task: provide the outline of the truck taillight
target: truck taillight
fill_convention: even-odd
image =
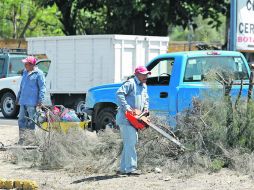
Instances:
[[[207,52],[208,55],[220,55],[220,53],[216,51],[210,51],[212,52]]]

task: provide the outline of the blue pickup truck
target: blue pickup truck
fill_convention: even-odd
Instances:
[[[222,76],[226,76],[239,83],[242,80],[247,83],[250,75],[250,68],[244,56],[240,52],[230,51],[191,51],[187,52],[180,52],[163,54],[156,57],[145,66],[152,72],[147,81],[150,106],[150,111],[164,115],[173,116],[191,106],[193,97],[201,97],[205,94],[212,92],[211,82],[209,82],[209,76],[211,76],[213,72],[218,73]],[[116,90],[120,87],[121,83],[117,84],[111,84],[94,87],[89,90],[86,99],[86,109],[88,114],[92,116],[92,129],[95,130],[103,129],[108,124],[114,124],[117,106],[116,103]],[[239,93],[240,85],[233,85],[231,92],[232,96],[235,96]],[[215,83],[219,90],[216,94],[216,96],[223,95],[223,87],[219,82]],[[242,96],[247,96],[248,85],[243,85]]]

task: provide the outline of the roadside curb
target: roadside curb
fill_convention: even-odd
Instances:
[[[4,125],[0,124],[0,127],[18,127],[18,125],[14,125],[8,124],[10,125]]]

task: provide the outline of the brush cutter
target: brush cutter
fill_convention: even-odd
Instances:
[[[178,146],[182,149],[185,150],[185,147],[175,138],[177,137],[172,136],[173,134],[173,132],[168,133],[161,128],[150,122],[150,121],[148,118],[148,112],[141,112],[140,110],[136,110],[133,112],[135,113],[126,111],[125,115],[127,119],[131,124],[132,126],[138,130],[140,130],[144,129],[148,127],[150,127],[155,130],[162,135],[172,142]]]

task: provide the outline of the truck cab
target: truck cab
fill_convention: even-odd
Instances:
[[[7,118],[13,118],[17,117],[17,116],[19,109],[17,105],[15,105],[16,95],[18,91],[22,71],[24,68],[22,61],[27,55],[26,50],[22,49],[0,49],[0,105],[2,114]]]
[[[247,61],[241,53],[232,51],[191,51],[187,52],[168,53],[157,56],[146,65],[147,69],[152,73],[148,78],[147,82],[149,98],[149,109],[157,114],[159,114],[168,118],[173,118],[179,113],[191,107],[193,97],[204,98],[208,94],[214,93],[214,86],[216,86],[215,97],[222,97],[224,93],[223,91],[223,87],[219,82],[213,81],[212,84],[209,78],[215,74],[218,73],[223,76],[239,82],[242,80],[247,83],[249,79],[250,71]],[[122,83],[94,87],[89,90],[86,99],[86,111],[91,115],[95,131],[104,128],[108,124],[114,124],[114,121],[117,107],[116,98],[116,92]],[[234,97],[239,93],[240,85],[233,85],[231,93]],[[242,89],[242,95],[247,96],[248,86],[245,84]]]
[[[17,49],[1,49],[0,52],[0,105],[1,111],[4,117],[7,118],[16,118],[18,114],[19,110],[19,106],[15,104],[16,100],[16,97],[18,93],[20,85],[22,73],[24,69],[24,64],[22,63],[22,59],[26,58],[27,54],[25,50]],[[50,65],[50,61],[48,60],[38,60],[37,65],[44,73],[46,77]],[[47,104],[50,104],[50,95],[46,95],[46,99]]]

